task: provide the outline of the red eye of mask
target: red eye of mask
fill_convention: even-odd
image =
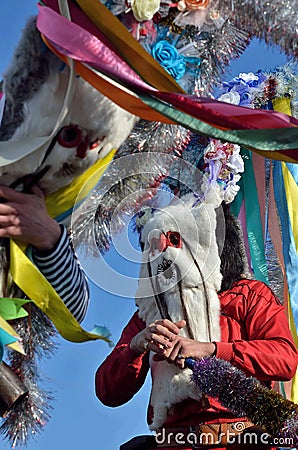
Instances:
[[[64,147],[69,148],[77,147],[82,141],[83,140],[82,133],[79,127],[75,125],[69,125],[62,128],[57,138],[57,140],[60,145]]]
[[[182,247],[182,242],[181,238],[180,233],[176,232],[168,231],[166,234],[167,241],[169,242],[168,245],[173,247],[180,248]]]

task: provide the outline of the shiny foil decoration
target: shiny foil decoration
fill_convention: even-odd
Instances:
[[[254,425],[262,428],[273,437],[289,438],[293,439],[293,447],[298,446],[298,405],[286,399],[275,391],[268,389],[255,378],[246,376],[246,374],[228,362],[214,357],[210,357],[200,360],[186,359],[187,364],[193,371],[192,380],[198,387],[200,391],[209,396],[218,399],[222,405],[231,411],[237,417],[246,417],[254,423]]]
[[[219,85],[227,67],[233,60],[238,58],[245,50],[249,44],[250,40],[248,33],[244,30],[237,28],[232,20],[224,20],[220,28],[208,31],[203,30],[195,37],[195,46],[201,58],[200,73],[196,81],[195,93],[200,96],[209,96],[213,91],[215,86]]]
[[[283,269],[280,261],[271,238],[270,231],[267,221],[267,229],[265,234],[266,240],[265,238],[264,246],[266,262],[268,277],[268,283],[270,287],[279,300],[283,303],[285,296],[284,294],[285,284]],[[268,211],[269,196],[269,192],[270,182],[272,182],[272,174],[273,164],[272,160],[268,159],[264,159],[265,171],[265,194],[266,210]],[[281,227],[280,229],[280,235],[281,233]]]
[[[298,54],[298,13],[297,2],[292,0],[276,0],[272,1],[264,0],[221,0],[219,4],[219,9],[221,14],[232,19],[238,29],[244,30],[254,37],[264,40],[268,45],[277,46],[288,56],[297,58]]]
[[[89,197],[73,216],[72,230],[74,247],[94,257],[99,256],[98,251],[103,254],[109,249],[112,235],[121,231],[127,223],[127,217],[131,217],[141,209],[144,203],[154,196],[161,180],[168,175],[171,165],[182,153],[189,142],[191,133],[183,127],[178,126],[140,120],[130,135],[118,150],[113,161],[101,178],[97,186]]]
[[[44,426],[50,419],[50,414],[53,398],[51,393],[42,387],[46,381],[44,375],[40,377],[38,364],[41,358],[52,356],[57,347],[54,341],[56,334],[52,324],[46,316],[32,303],[30,306],[30,312],[28,317],[14,321],[14,328],[21,338],[26,355],[13,351],[8,351],[8,363],[11,369],[20,380],[25,389],[26,393],[10,410],[4,418],[0,427],[0,432],[5,439],[10,443],[12,448],[24,448],[32,438],[42,431]]]

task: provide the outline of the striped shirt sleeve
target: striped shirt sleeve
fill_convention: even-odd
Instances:
[[[32,254],[33,261],[40,271],[54,288],[70,311],[78,322],[82,322],[86,314],[89,302],[89,291],[87,278],[74,252],[69,236],[65,227],[61,226],[62,233],[60,238],[56,245],[51,251],[45,252],[39,252],[34,248]]]

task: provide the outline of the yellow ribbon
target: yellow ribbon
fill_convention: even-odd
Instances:
[[[286,195],[288,210],[293,236],[295,241],[296,251],[298,251],[298,215],[297,211],[298,197],[298,187],[292,175],[284,162],[282,162],[282,170],[284,183],[284,187]],[[298,343],[297,332],[296,327],[294,321],[290,299],[289,297],[288,302],[289,325],[296,346],[298,349]],[[291,394],[291,399],[294,403],[298,403],[298,368],[292,381]]]
[[[113,149],[103,158],[99,160],[82,174],[65,187],[59,189],[46,197],[46,206],[50,216],[56,218],[62,214],[72,209],[76,203],[78,204],[83,201],[96,185],[112,160],[117,150]]]
[[[295,242],[296,250],[298,253],[298,213],[297,209],[298,201],[298,188],[297,184],[290,171],[284,162],[281,162],[283,175],[284,187],[286,195],[287,200],[288,210],[293,235]]]
[[[10,240],[10,247],[11,257],[10,268],[13,279],[23,292],[46,314],[53,323],[61,335],[66,339],[73,342],[84,342],[90,340],[103,339],[109,342],[105,337],[90,333],[84,330],[70,312],[54,289],[33,263],[27,257],[24,252],[24,248],[22,248],[20,243]]]
[[[298,217],[296,209],[298,202],[298,186],[289,170],[284,162],[281,162],[284,185],[286,196],[290,221],[296,247],[296,252],[298,249]],[[284,113],[290,116],[292,115],[290,98],[279,97],[272,100],[274,110]],[[288,310],[289,326],[296,346],[298,349],[298,340],[296,327],[294,321],[290,298],[288,295]],[[298,367],[295,375],[292,380],[291,393],[291,399],[294,403],[298,403]]]
[[[24,355],[25,353],[23,348],[20,342],[20,337],[7,321],[3,319],[4,318],[0,316],[0,328],[2,328],[2,329],[13,337],[17,339],[17,341],[7,345],[9,347],[14,350],[15,350]]]
[[[291,107],[291,103],[290,98],[282,97],[277,97],[272,100],[273,109],[276,111],[281,112],[290,116],[292,115]]]
[[[19,287],[50,319],[62,337],[73,342],[84,342],[90,340],[102,339],[110,343],[110,340],[106,337],[85,331],[70,312],[60,297],[47,280],[37,268],[24,253],[26,246],[11,239],[10,242],[10,267],[11,275],[14,281]],[[46,197],[46,202],[49,213],[52,217],[56,217],[73,208],[75,202],[80,202],[87,196],[97,183],[115,154],[116,150],[112,150],[106,157],[100,160],[67,186]]]

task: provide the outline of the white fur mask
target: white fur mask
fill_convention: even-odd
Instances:
[[[191,197],[186,197],[186,201],[178,201],[155,214],[153,218],[145,225],[142,235],[144,247],[142,264],[136,302],[139,309],[139,316],[145,321],[147,325],[167,314],[173,322],[183,319],[187,321],[187,326],[181,331],[181,335],[203,342],[220,341],[220,328],[219,323],[220,305],[217,293],[220,289],[222,277],[220,270],[220,259],[216,236],[216,227],[217,221],[215,207],[219,206],[217,201],[203,204],[193,207],[195,199]],[[150,358],[152,381],[151,404],[153,408],[154,416],[150,429],[158,430],[163,424],[171,407],[176,404],[188,398],[200,399],[200,393],[190,378],[191,371],[187,369],[182,370],[175,366],[169,364],[165,361],[157,362],[152,360],[152,354]],[[157,303],[161,304],[159,308]]]
[[[9,185],[25,175],[29,175],[42,170],[46,165],[49,169],[38,183],[46,195],[67,185],[98,160],[103,157],[113,148],[118,148],[128,136],[138,118],[125,111],[95,89],[81,77],[74,77],[73,88],[65,115],[52,142],[52,149],[48,157],[43,161],[45,150],[50,147],[50,142],[43,146],[42,150],[33,150],[26,155],[21,154],[24,141],[29,141],[28,147],[36,139],[51,136],[64,103],[68,86],[70,73],[68,67],[45,46],[36,27],[35,20],[30,20],[25,29],[10,66],[4,76],[3,85],[6,101],[2,123],[0,129],[0,141],[4,142],[3,148],[7,148],[7,143],[21,148],[17,159],[11,163],[9,154],[6,163],[1,164],[0,171],[1,183]]]

